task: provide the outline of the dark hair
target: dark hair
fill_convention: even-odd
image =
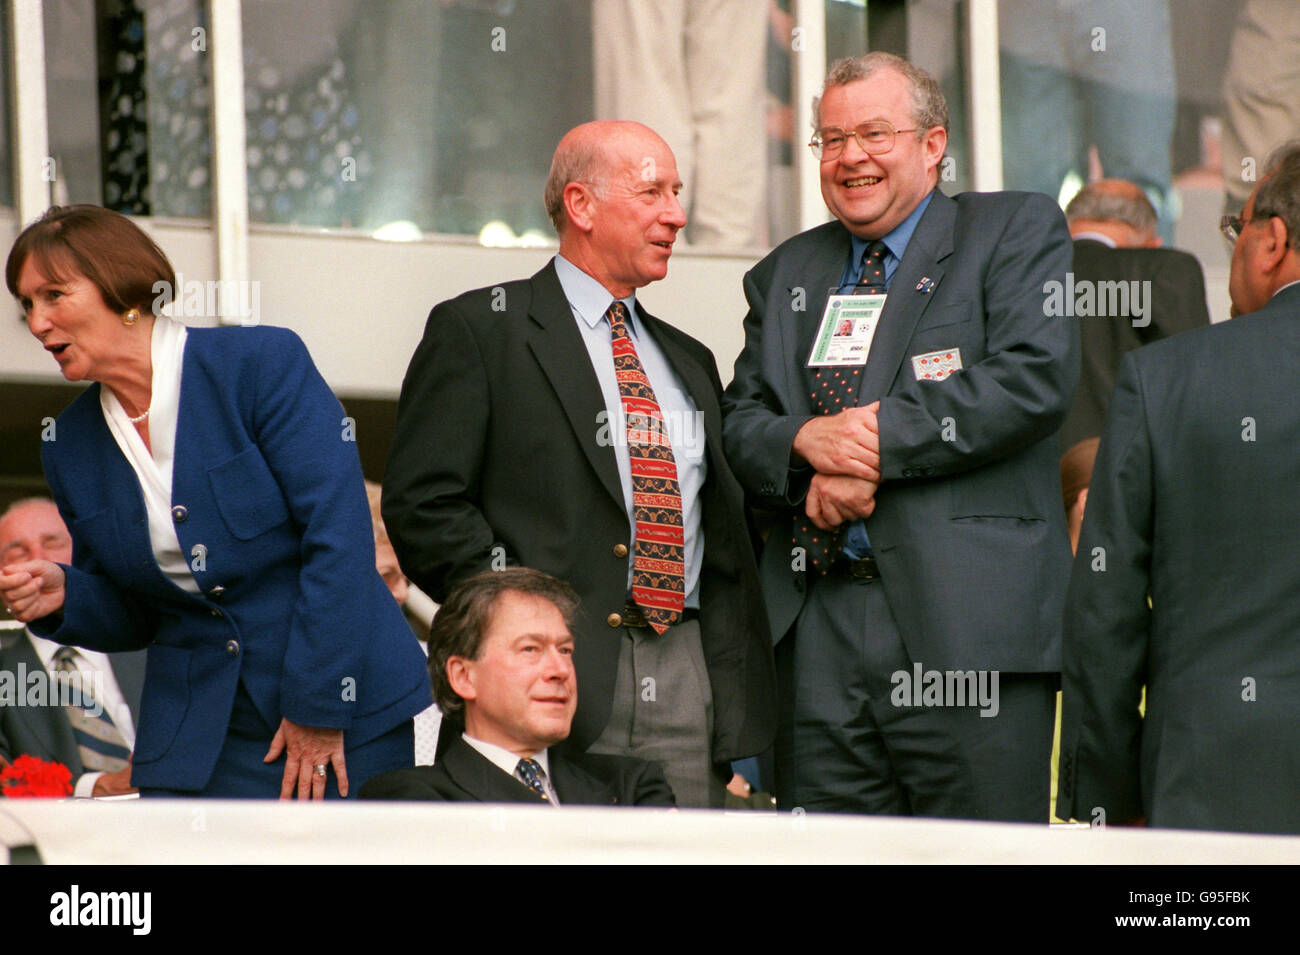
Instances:
[[[95,205],[53,206],[20,234],[12,247],[6,266],[6,280],[9,291],[17,298],[19,275],[30,257],[44,274],[56,281],[67,281],[70,272],[79,273],[96,286],[108,308],[120,314],[132,308],[149,309],[154,302],[161,304],[171,300],[175,284],[175,273],[165,254],[148,235],[124,215]],[[166,283],[161,292],[154,287],[159,282]]]
[[[485,571],[463,581],[453,588],[434,619],[429,636],[429,666],[436,702],[445,716],[459,716],[465,703],[452,689],[446,674],[447,662],[454,656],[477,660],[493,612],[500,597],[507,592],[516,592],[546,599],[556,606],[568,627],[572,629],[578,605],[577,595],[567,583],[540,571],[522,567],[512,567],[499,571]]]
[[[1288,230],[1288,244],[1294,248],[1300,248],[1300,139],[1294,139],[1275,149],[1265,163],[1266,168],[1255,197],[1253,212],[1255,219],[1280,217]]]

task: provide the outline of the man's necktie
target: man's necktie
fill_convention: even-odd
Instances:
[[[661,410],[627,329],[628,311],[623,303],[615,301],[605,314],[610,324],[615,371],[624,413],[631,473],[635,538],[632,580],[632,599],[642,611],[649,626],[660,635],[677,621],[684,607],[685,591],[683,514],[677,466]]]
[[[818,368],[814,376],[811,398],[814,413],[818,415],[834,414],[853,406],[855,402],[863,369],[863,365]],[[805,516],[795,521],[793,537],[795,546],[803,549],[807,556],[809,565],[822,575],[828,572],[835,556],[842,551],[844,535],[847,531],[847,523],[829,533],[818,528]],[[863,256],[861,277],[854,289],[854,294],[882,294],[886,291],[884,260],[889,249],[881,240],[869,242]]]
[[[55,672],[61,682],[66,682],[69,688],[64,710],[68,717],[85,771],[115,772],[126,767],[129,761],[130,751],[122,734],[104,708],[90,695],[89,677],[77,668],[75,657],[78,653],[73,647],[59,647],[54,656]]]
[[[516,768],[516,773],[527,786],[544,800],[549,801],[549,797],[543,779],[543,771],[540,763],[530,758],[520,758]]]

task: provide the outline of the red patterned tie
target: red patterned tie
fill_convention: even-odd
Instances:
[[[684,561],[684,529],[680,488],[675,459],[656,397],[627,331],[628,310],[623,303],[615,301],[605,314],[610,325],[614,365],[625,418],[631,471],[635,538],[632,581],[632,599],[643,612],[649,626],[660,635],[676,622],[684,608],[685,588]]]
[[[852,406],[855,400],[863,369],[861,365],[842,367],[824,367],[816,369],[811,397],[814,413],[818,415],[834,414]],[[805,517],[796,522],[793,535],[795,547],[803,548],[813,569],[822,574],[828,572],[835,556],[843,549],[842,535],[847,529],[847,524],[830,532],[820,530]],[[883,242],[876,240],[868,244],[864,253],[861,277],[854,289],[854,294],[879,294],[885,292],[884,258],[889,249]]]

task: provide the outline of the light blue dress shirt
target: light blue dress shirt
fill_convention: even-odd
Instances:
[[[637,312],[634,295],[622,300],[629,312],[628,332],[663,414],[677,469],[683,509],[686,608],[699,609],[699,576],[704,545],[699,495],[707,474],[703,417],[656,341],[647,331]],[[604,420],[591,425],[613,445],[630,530],[629,551],[634,547],[635,534],[630,457],[626,442],[626,428],[614,365],[610,327],[603,317],[615,298],[600,283],[558,254],[554,259],[557,275],[586,347],[602,393],[607,414]],[[632,559],[628,559],[628,592],[631,593]]]
[[[927,195],[908,217],[882,239],[888,250],[884,260],[886,292],[889,287],[917,225],[932,197],[932,193]],[[864,520],[858,519],[850,525],[845,537],[844,555],[854,560],[873,555]],[[862,271],[862,261],[870,241],[854,235],[852,239],[852,248],[849,262],[844,273],[840,291],[846,293],[851,292],[860,279]]]

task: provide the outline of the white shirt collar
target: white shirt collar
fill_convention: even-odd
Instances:
[[[504,747],[471,737],[467,734],[463,734],[464,741],[496,766],[513,777],[521,757]],[[532,758],[541,765],[548,778],[550,774],[547,751],[543,750],[535,754]]]
[[[591,328],[595,328],[603,321],[605,313],[615,299],[611,293],[595,279],[558,253],[554,259],[557,276],[567,299],[576,315]],[[637,337],[635,298],[635,293],[628,297],[620,300],[627,306],[631,319],[629,331],[633,338]]]
[[[1095,232],[1083,232],[1071,237],[1074,241],[1087,240],[1098,242],[1103,244],[1113,249],[1118,247],[1116,242],[1110,236]]]

